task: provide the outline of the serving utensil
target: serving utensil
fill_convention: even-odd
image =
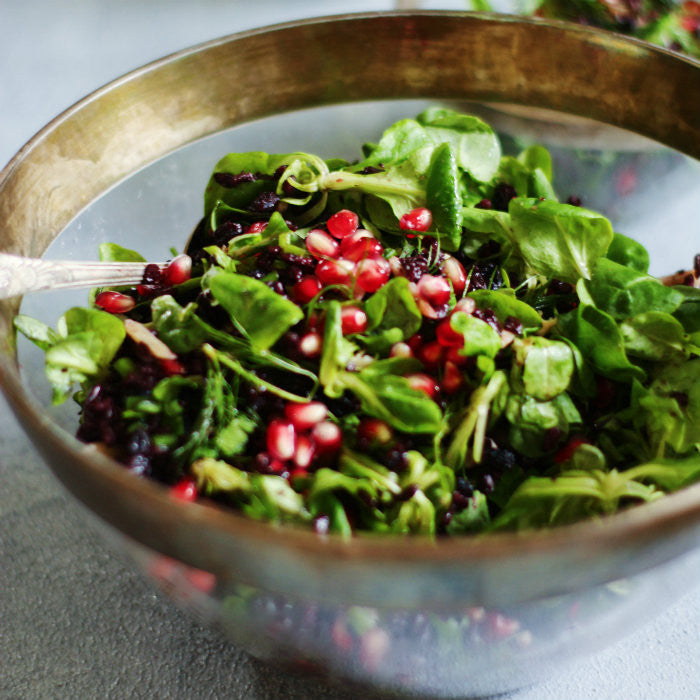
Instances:
[[[58,260],[46,260],[0,253],[0,299],[6,299],[30,292],[53,289],[132,285],[141,283],[147,266],[154,263],[162,271],[168,266],[167,262],[150,263],[146,262],[102,262]]]

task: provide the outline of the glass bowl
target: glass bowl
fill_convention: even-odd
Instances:
[[[201,192],[215,161],[228,150],[299,150],[354,157],[361,142],[375,139],[384,126],[436,102],[487,113],[511,149],[536,139],[553,150],[561,195],[574,194],[611,217],[616,229],[640,239],[652,253],[653,273],[662,274],[688,265],[700,238],[700,124],[700,64],[660,49],[591,29],[550,22],[446,12],[359,15],[306,21],[227,37],[165,58],[102,88],[53,121],[17,154],[0,176],[0,247],[6,252],[65,259],[93,258],[100,242],[113,241],[160,260],[172,246],[181,248],[200,215]],[[349,541],[252,521],[204,501],[188,504],[174,500],[161,485],[144,480],[72,437],[77,418],[72,410],[51,408],[40,353],[14,336],[11,319],[20,309],[53,325],[64,308],[86,301],[86,293],[53,291],[0,302],[0,383],[21,423],[58,478],[85,505],[92,518],[166,594],[257,656],[400,694],[457,697],[494,694],[531,683],[566,662],[614,640],[680,595],[697,568],[700,539],[700,483],[651,504],[606,518],[549,531],[444,540],[356,537]]]

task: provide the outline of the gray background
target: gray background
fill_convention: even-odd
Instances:
[[[263,665],[181,614],[138,577],[111,551],[45,468],[0,397],[0,698],[351,698],[358,694]],[[4,165],[30,136],[58,113],[100,85],[151,60],[196,43],[250,27],[307,16],[370,9],[391,9],[401,2],[244,2],[213,0],[197,3],[180,0],[107,2],[103,0],[0,0],[0,166]],[[533,688],[504,696],[511,700],[687,700],[700,698],[700,590],[694,582],[692,591],[659,614],[649,610],[650,620],[628,638]],[[454,3],[421,3],[425,7],[464,7]]]

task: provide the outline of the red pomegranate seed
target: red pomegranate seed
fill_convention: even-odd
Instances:
[[[163,273],[164,280],[170,285],[176,285],[181,284],[187,281],[191,278],[192,259],[188,254],[182,254],[175,257],[167,266]]]
[[[393,345],[390,350],[389,356],[393,358],[394,357],[413,357],[414,353],[410,345],[404,342],[398,342]]]
[[[258,221],[251,224],[246,231],[246,233],[258,233],[263,232],[267,225],[267,221]]]
[[[331,638],[335,646],[343,652],[350,653],[354,645],[354,640],[343,621],[338,617],[334,622],[331,631]]]
[[[95,304],[100,308],[110,313],[116,314],[126,313],[135,307],[135,301],[132,297],[113,291],[105,291],[98,294],[95,299]]]
[[[372,418],[365,418],[360,421],[357,430],[358,436],[365,439],[374,445],[385,445],[389,443],[393,440],[393,432],[388,424],[381,420]]]
[[[271,456],[276,459],[284,461],[292,458],[294,454],[296,445],[296,436],[294,427],[291,422],[275,419],[269,424],[266,435],[267,448]]]
[[[322,421],[314,426],[312,430],[311,436],[319,451],[325,454],[330,454],[339,450],[342,442],[342,435],[339,427],[335,424],[329,421]]]
[[[308,251],[316,258],[335,258],[339,257],[341,247],[336,240],[327,233],[319,229],[313,229],[307,235],[305,243]]]
[[[362,333],[367,329],[368,321],[366,313],[356,306],[346,306],[341,309],[341,317],[342,331],[343,335],[358,333]]]
[[[433,399],[436,395],[439,389],[434,378],[426,374],[420,373],[416,373],[406,377],[411,388],[415,390],[421,391],[426,394],[429,398]]]
[[[505,616],[499,613],[491,612],[486,612],[486,631],[488,636],[492,639],[500,640],[510,636],[517,632],[520,628],[520,624],[517,620]]]
[[[444,357],[445,361],[453,364],[459,367],[468,364],[470,358],[462,354],[461,353],[461,348],[455,347],[451,347],[446,349]]]
[[[316,276],[310,275],[305,276],[293,286],[291,291],[294,301],[301,304],[308,303],[322,290],[323,286],[320,280]]]
[[[304,357],[313,358],[320,356],[322,349],[322,338],[320,334],[312,331],[302,336],[299,342],[299,351]]]
[[[357,284],[363,291],[372,293],[376,291],[388,282],[391,274],[391,269],[388,261],[381,257],[363,259],[357,265]]]
[[[357,214],[348,210],[340,210],[334,214],[328,219],[327,224],[328,231],[335,237],[341,239],[352,234],[358,229],[359,223],[359,218]]]
[[[682,28],[687,32],[693,34],[697,32],[700,28],[700,17],[695,17],[691,15],[683,15],[680,20]]]
[[[381,256],[383,252],[383,247],[371,233],[364,229],[358,229],[357,231],[342,239],[340,245],[340,249],[344,258],[357,262],[365,258],[369,258]]]
[[[434,307],[439,307],[449,302],[451,292],[451,288],[446,278],[441,276],[437,276],[428,274],[424,274],[417,283],[419,296]]]
[[[465,341],[464,336],[453,329],[449,317],[439,323],[436,329],[436,337],[439,344],[446,347],[463,347]]]
[[[186,371],[185,367],[177,359],[166,358],[168,359],[160,359],[159,362],[161,369],[169,376],[180,375],[185,375]]]
[[[313,401],[305,404],[299,403],[287,403],[285,407],[285,416],[293,425],[297,431],[304,431],[310,429],[315,425],[325,419],[327,415],[327,408],[324,403]]]
[[[171,495],[181,500],[189,502],[196,500],[197,496],[197,487],[195,481],[188,477],[184,477],[171,488],[170,491]]]
[[[456,296],[459,297],[463,294],[467,283],[467,275],[460,261],[453,257],[449,256],[442,264],[440,268],[452,285]]]
[[[581,436],[572,436],[568,441],[556,454],[554,458],[555,463],[560,463],[568,461],[579,447],[584,444],[589,444],[587,440]]]
[[[296,442],[296,447],[294,452],[293,461],[296,467],[303,470],[308,469],[315,455],[316,448],[311,439],[305,436],[299,436]]]
[[[412,350],[413,350],[415,354],[423,343],[423,338],[420,334],[416,334],[407,340],[407,343]]]
[[[309,315],[307,323],[307,327],[309,331],[323,331],[323,319],[319,314],[313,313]]]
[[[346,285],[350,284],[355,270],[355,265],[352,261],[342,260],[323,260],[318,263],[315,269],[315,273],[324,285],[336,285],[334,284]]]
[[[417,357],[427,369],[435,369],[441,364],[444,358],[445,347],[437,341],[432,341],[419,347],[416,352]]]
[[[440,387],[443,392],[449,395],[456,393],[462,386],[464,382],[464,378],[457,365],[449,361],[446,361],[442,379],[440,383]]]
[[[420,207],[412,210],[402,216],[400,220],[399,225],[402,230],[415,231],[423,232],[429,230],[432,224],[432,214],[430,210],[424,207]]]
[[[183,572],[184,576],[191,585],[198,590],[204,593],[208,593],[212,591],[216,585],[216,576],[209,572],[199,569],[190,567],[186,567]]]
[[[156,296],[162,288],[160,286],[153,284],[140,284],[136,286],[136,290],[139,296],[146,298],[150,298]]]

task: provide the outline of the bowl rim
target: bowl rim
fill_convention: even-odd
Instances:
[[[422,536],[380,536],[359,532],[348,541],[334,534],[322,536],[301,527],[252,520],[231,509],[211,503],[184,503],[171,498],[163,484],[133,475],[112,459],[92,451],[52,421],[25,388],[17,368],[16,363],[0,362],[0,387],[28,435],[42,432],[46,441],[41,451],[49,464],[52,452],[63,454],[86,469],[99,471],[101,476],[125,497],[137,498],[169,521],[176,519],[195,529],[203,523],[227,536],[248,538],[258,546],[269,543],[330,558],[368,562],[467,562],[500,559],[537,553],[551,555],[570,549],[573,545],[584,550],[604,550],[658,539],[700,523],[700,483],[688,486],[653,503],[643,504],[612,515],[564,526],[533,531],[488,533],[484,535],[430,539]],[[261,34],[298,27],[376,17],[405,17],[434,16],[469,17],[500,24],[517,23],[552,27],[568,33],[585,35],[603,43],[620,43],[650,53],[665,54],[677,62],[687,63],[700,72],[700,61],[637,39],[567,22],[444,10],[365,12],[313,18],[276,24],[227,35],[177,51],[135,69],[98,88],[52,119],[25,144],[0,172],[0,189],[31,151],[60,124],[116,87],[181,59],[212,48]],[[75,493],[75,483],[68,488]]]

